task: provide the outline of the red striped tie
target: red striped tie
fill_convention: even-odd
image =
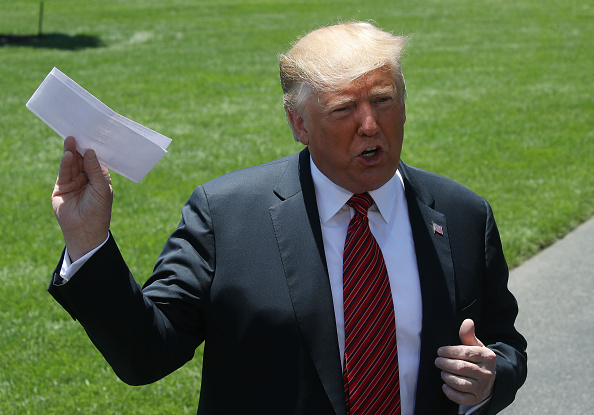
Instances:
[[[356,211],[349,224],[344,250],[343,271],[345,338],[344,368],[343,372],[347,411],[349,415],[372,414],[400,414],[399,377],[394,312],[391,291],[385,264],[380,248],[369,227],[367,215],[367,211],[374,202],[368,193],[354,195],[347,203]]]

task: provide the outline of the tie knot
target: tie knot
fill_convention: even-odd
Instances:
[[[374,202],[372,197],[367,192],[360,194],[355,194],[351,197],[347,203],[350,206],[355,209],[356,214],[360,214],[361,215],[366,216],[369,208]]]

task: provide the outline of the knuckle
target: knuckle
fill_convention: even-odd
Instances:
[[[493,351],[489,349],[489,352],[486,357],[485,357],[487,361],[495,363],[497,359],[497,356]]]
[[[456,389],[462,392],[468,392],[473,389],[472,388],[472,382],[462,378],[459,378],[455,379],[454,384]]]
[[[464,360],[456,360],[454,364],[456,371],[460,373],[465,373],[472,369],[472,364]]]
[[[442,372],[441,378],[447,385],[456,390],[460,392],[469,392],[473,390],[475,382],[470,379],[463,377],[454,375],[446,372]]]

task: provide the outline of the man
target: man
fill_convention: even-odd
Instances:
[[[112,200],[111,179],[92,151],[78,156],[73,138],[68,137],[52,201],[67,246],[48,290],[79,321],[120,378],[133,385],[156,381],[190,360],[196,347],[205,340],[202,383],[198,413],[310,414],[383,413],[419,414],[496,413],[509,404],[526,378],[526,340],[513,328],[518,305],[507,287],[507,269],[492,212],[486,201],[458,184],[399,162],[405,119],[405,89],[399,58],[406,39],[386,33],[367,23],[350,23],[318,29],[302,38],[280,60],[286,114],[296,140],[307,146],[300,154],[223,176],[197,187],[183,210],[180,225],[167,241],[152,275],[142,290],[136,285],[109,231]],[[381,279],[381,295],[371,289]],[[353,264],[366,276],[350,271]],[[351,315],[353,307],[362,313]]]

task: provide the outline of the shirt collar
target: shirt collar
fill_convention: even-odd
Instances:
[[[353,194],[337,185],[325,176],[317,167],[310,156],[310,164],[312,177],[316,193],[317,204],[321,223],[324,224],[330,220],[343,207]],[[379,188],[369,192],[372,197],[383,220],[387,222],[386,218],[390,218],[398,194],[404,191],[404,185],[402,177],[398,169],[395,174],[389,181]]]

